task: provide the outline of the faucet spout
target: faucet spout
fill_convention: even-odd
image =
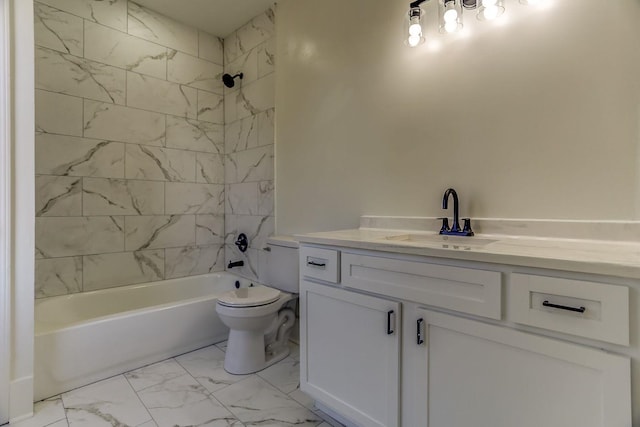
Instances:
[[[230,261],[228,264],[227,268],[230,269],[236,267],[240,267],[244,266],[244,261],[242,260],[238,261],[236,261],[234,262]]]
[[[453,196],[454,210],[453,223],[450,231],[455,232],[460,232],[459,217],[459,201],[457,193],[453,188],[450,188],[445,191],[443,198],[442,209],[448,209],[448,201],[450,196]]]

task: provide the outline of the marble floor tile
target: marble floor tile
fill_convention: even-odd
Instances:
[[[137,369],[63,394],[37,403],[32,418],[10,425],[20,427],[91,427],[108,426],[131,427],[192,427],[199,426],[222,427],[247,427],[251,426],[272,427],[302,426],[341,427],[339,423],[317,413],[312,399],[298,388],[298,377],[299,351],[296,344],[290,343],[292,351],[290,356],[257,374],[237,376],[226,373],[223,368],[224,351],[228,342],[224,341],[183,355]]]
[[[322,422],[318,416],[269,384],[258,376],[252,376],[212,394],[214,397],[224,404],[230,410],[247,426],[254,426],[258,425],[263,427],[270,426],[274,427],[293,426],[316,426]]]
[[[308,395],[297,387],[294,391],[289,393],[289,397],[293,399],[305,407],[311,410],[315,410],[315,405],[313,399]]]
[[[34,415],[30,418],[16,423],[12,423],[10,427],[37,427],[48,426],[52,424],[57,426],[58,421],[66,423],[66,416],[61,397],[57,396],[36,403],[34,406]],[[59,424],[63,426],[67,424]]]
[[[172,379],[156,386],[151,386],[139,392],[140,399],[143,401],[159,427],[194,426],[207,426],[216,427],[240,425],[236,417],[219,402],[210,396],[209,392],[203,387],[190,375],[185,375]]]
[[[227,341],[223,341],[221,342],[216,344],[215,346],[222,350],[222,351],[226,352],[227,346]]]
[[[175,378],[185,375],[187,372],[184,368],[173,359],[168,360],[149,365],[124,374],[126,378],[136,392],[140,391],[146,388],[160,385]]]
[[[224,361],[225,353],[215,346],[211,346],[177,357],[176,361],[183,367],[203,386],[211,392],[214,392],[248,377],[247,375],[235,375],[227,373],[224,369]]]
[[[122,425],[137,426],[151,420],[151,416],[123,375],[115,377],[92,384],[63,394],[62,398],[70,427],[83,426],[92,427]]]
[[[296,390],[299,385],[299,378],[300,362],[287,357],[282,361],[263,370],[256,374],[284,393],[288,394]]]
[[[290,352],[289,357],[297,361],[300,361],[300,349],[299,345],[293,342],[289,343],[290,348]]]

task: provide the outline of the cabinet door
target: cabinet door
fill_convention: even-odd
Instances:
[[[302,280],[300,290],[301,314],[301,389],[324,405],[361,426],[395,427],[399,425],[399,363],[401,315],[400,303]]]
[[[497,326],[420,309],[424,323],[425,342],[422,372],[426,372],[427,411],[428,427],[475,426],[508,427],[565,427],[569,426],[592,427],[631,427],[630,368],[629,358],[586,347]]]

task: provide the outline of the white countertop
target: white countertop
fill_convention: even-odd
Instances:
[[[489,234],[481,234],[471,237],[456,237],[441,242],[437,233],[402,229],[398,230],[371,228],[355,229],[312,233],[296,235],[298,242],[425,256],[562,270],[640,279],[640,243],[631,241],[618,241],[575,239]]]

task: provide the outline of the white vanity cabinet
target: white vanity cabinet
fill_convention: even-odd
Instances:
[[[301,321],[301,389],[337,413],[363,426],[390,427],[399,427],[399,396],[401,313],[401,304],[390,300],[361,294],[303,280],[300,287]]]
[[[628,288],[607,283],[562,279],[530,273],[521,274],[503,266],[486,263],[467,263],[346,248],[306,247],[301,245],[301,389],[353,426],[452,427],[462,426],[487,427],[631,427],[631,389],[630,358],[602,350],[597,342],[585,346],[585,338],[625,345],[629,337]],[[328,263],[318,261],[321,249],[336,255],[335,260]],[[318,275],[315,264],[326,264],[332,270]],[[584,306],[586,315],[562,308]],[[619,332],[610,336],[606,331],[613,329]],[[331,277],[331,282],[316,277]]]
[[[629,359],[584,346],[573,344],[478,321],[418,308],[415,312],[423,343],[405,342],[403,369],[409,370],[404,377],[408,382],[404,398],[413,401],[405,406],[403,426],[448,427],[452,426],[523,427],[564,427],[568,426],[595,427],[630,426],[630,388]]]

